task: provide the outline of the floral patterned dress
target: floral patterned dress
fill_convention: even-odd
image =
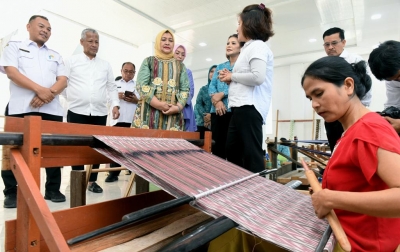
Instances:
[[[153,129],[183,131],[184,129],[184,121],[182,112],[171,115],[165,115],[160,111],[149,105],[154,95],[160,101],[175,105],[179,102],[183,106],[186,104],[189,92],[189,83],[186,68],[183,63],[177,61],[173,58],[168,60],[162,60],[156,57],[152,56],[145,59],[142,64],[139,71],[137,81],[137,88],[140,95],[140,99],[137,105],[132,124],[132,128]]]

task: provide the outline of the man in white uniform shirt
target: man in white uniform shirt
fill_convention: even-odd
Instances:
[[[329,29],[324,32],[323,36],[324,44],[323,44],[325,51],[328,56],[338,56],[343,58],[349,63],[356,63],[363,60],[362,56],[348,52],[345,48],[346,42],[343,29],[335,27]],[[343,128],[339,120],[334,122],[325,122],[325,127],[327,136],[331,151],[332,151],[337,141],[341,136],[343,132]],[[370,105],[372,97],[371,88],[361,100],[364,106],[368,107]]]
[[[63,113],[63,109],[59,100],[59,95],[67,85],[67,81],[64,64],[61,56],[55,51],[49,48],[45,44],[51,36],[51,27],[47,18],[43,16],[35,15],[28,20],[27,28],[29,35],[29,39],[24,41],[10,41],[4,49],[0,62],[0,71],[6,74],[10,81],[10,99],[5,111],[5,116],[22,117],[30,115],[39,116],[44,120],[58,121],[62,123]],[[64,195],[59,191],[61,182],[61,174],[60,167],[46,169],[45,199],[55,202],[63,202],[66,200]],[[5,196],[4,205],[5,208],[16,208],[17,182],[11,170],[4,170],[10,167],[2,167],[2,176],[5,187],[4,192]],[[3,157],[6,152],[9,152],[9,148],[3,148]]]
[[[81,34],[80,42],[83,47],[83,53],[71,57],[65,62],[66,66],[68,80],[68,87],[66,92],[68,107],[67,122],[74,123],[100,125],[106,125],[107,119],[107,92],[110,98],[113,120],[119,117],[119,103],[117,87],[114,81],[112,70],[110,64],[106,61],[96,57],[99,47],[99,35],[97,31],[93,29],[84,29]],[[92,173],[89,179],[89,183],[88,190],[96,193],[100,193],[104,190],[96,183],[97,177],[97,173]],[[84,170],[84,165],[72,166],[72,170]],[[92,168],[99,168],[98,163]]]
[[[130,62],[126,62],[122,64],[121,74],[123,78],[115,82],[117,85],[118,90],[118,94],[120,101],[120,116],[118,119],[110,121],[112,126],[121,127],[125,127],[130,128],[133,120],[134,113],[136,109],[138,101],[139,95],[138,91],[136,89],[136,83],[133,79],[135,74],[135,65]],[[105,182],[112,182],[117,181],[120,171],[111,171],[108,176],[105,180]],[[110,167],[119,167],[122,165],[115,163],[111,163]]]

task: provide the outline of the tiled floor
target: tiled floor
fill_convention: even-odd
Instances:
[[[127,171],[121,171],[119,178],[119,180],[111,183],[105,183],[106,172],[99,173],[97,182],[103,189],[103,193],[94,193],[87,191],[86,198],[87,204],[91,204],[105,201],[109,200],[123,197],[126,188],[130,177],[130,175],[125,175]],[[70,191],[69,187],[70,175],[71,167],[66,167],[62,168],[62,182],[60,191],[66,196],[66,202],[58,203],[54,203],[50,201],[46,201],[51,211],[55,211],[70,208]],[[0,251],[4,251],[4,240],[5,238],[4,221],[14,219],[16,218],[16,209],[9,209],[3,208],[4,196],[2,192],[4,188],[3,182],[1,180],[0,185]],[[41,191],[44,196],[44,183],[46,175],[44,169],[41,169]],[[134,194],[133,190],[131,193]]]

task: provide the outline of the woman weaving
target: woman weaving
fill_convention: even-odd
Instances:
[[[322,58],[311,64],[305,72],[301,82],[307,97],[311,100],[313,109],[328,122],[339,120],[345,131],[337,143],[324,173],[322,184],[323,190],[312,195],[312,202],[316,213],[319,218],[326,216],[330,210],[334,210],[352,246],[352,251],[394,251],[400,243],[400,171],[399,167],[400,159],[400,142],[397,134],[388,122],[378,114],[370,111],[359,101],[371,87],[371,79],[366,73],[365,61],[350,65],[343,58],[331,56]]]
[[[185,67],[183,63],[175,60],[173,51],[174,45],[174,36],[169,30],[163,30],[157,35],[155,45],[155,56],[148,57],[143,62],[138,73],[137,84],[137,88],[140,94],[140,99],[138,103],[132,123],[133,128],[172,130],[179,131],[185,130],[182,110],[187,101],[189,89],[189,82]]]

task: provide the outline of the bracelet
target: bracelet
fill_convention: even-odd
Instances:
[[[176,105],[178,108],[179,114],[182,110],[179,105]]]

